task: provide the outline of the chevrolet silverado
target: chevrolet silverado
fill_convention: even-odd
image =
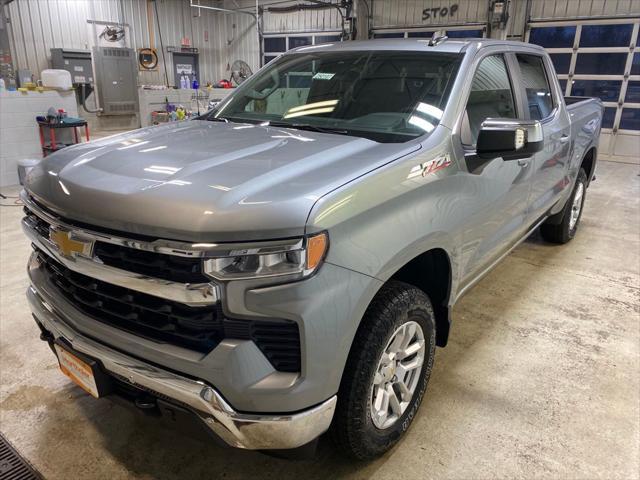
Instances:
[[[433,365],[435,348],[447,345],[453,304],[538,226],[545,240],[562,245],[576,235],[588,185],[594,177],[603,105],[597,99],[564,97],[549,56],[540,47],[515,41],[428,39],[354,41],[297,48],[271,61],[207,114],[192,120],[146,128],[67,148],[48,156],[29,172],[22,195],[25,206],[24,229],[34,248],[28,266],[31,285],[26,293],[35,319],[64,373],[93,396],[117,398],[180,425],[192,421],[226,445],[253,450],[287,451],[309,447],[328,429],[342,451],[358,459],[372,458],[390,449],[409,428],[422,401]]]

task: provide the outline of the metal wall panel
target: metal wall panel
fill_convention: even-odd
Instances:
[[[524,38],[526,24],[527,6],[527,0],[511,0],[509,7],[509,21],[507,29],[507,38],[511,40],[523,40]]]
[[[378,29],[385,28],[398,28],[434,26],[445,25],[460,25],[466,23],[479,23],[486,22],[488,4],[486,0],[407,0],[403,1],[385,0],[374,0],[372,7],[373,12],[372,28]],[[457,10],[454,15],[430,15],[430,18],[423,20],[423,13],[424,9],[441,8],[446,8],[449,13],[452,5],[458,5]]]
[[[263,17],[263,29],[264,33],[279,33],[310,32],[330,30],[342,30],[342,19],[337,9],[333,8],[306,10],[288,13],[277,13],[266,10]],[[274,2],[263,2],[266,9]],[[279,8],[289,4],[277,4]],[[331,3],[338,3],[334,0]],[[298,2],[292,2],[293,5]]]
[[[586,18],[590,18],[635,15],[640,14],[640,1],[636,0],[531,0],[531,21]]]
[[[172,79],[171,54],[166,52],[166,46],[180,46],[181,38],[189,37],[193,47],[199,48],[200,58],[201,84],[207,81],[215,82],[230,75],[226,66],[238,58],[244,60],[255,70],[259,64],[259,50],[255,22],[248,14],[227,14],[191,8],[188,0],[157,0],[157,6],[165,51],[161,52],[156,18],[152,17],[152,39],[149,31],[146,0],[16,0],[5,7],[10,20],[9,33],[16,68],[29,68],[37,77],[43,69],[50,68],[50,48],[90,49],[94,44],[92,30],[86,20],[128,23],[127,47],[137,49],[154,45],[159,55],[159,70],[138,72],[138,84],[164,84],[163,53],[166,57],[170,83]],[[237,8],[235,0],[224,3],[216,2],[215,5]],[[102,27],[96,26],[98,34]],[[208,0],[201,0],[204,6]]]

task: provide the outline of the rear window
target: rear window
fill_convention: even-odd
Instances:
[[[517,58],[520,68],[526,93],[530,118],[537,120],[541,120],[551,115],[553,108],[553,99],[543,60],[541,56],[524,54],[517,54]]]

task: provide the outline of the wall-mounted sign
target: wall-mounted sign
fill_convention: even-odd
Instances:
[[[189,75],[193,74],[193,65],[189,64],[182,64],[178,63],[175,67],[177,73],[180,74],[185,74]]]
[[[188,47],[184,47],[166,46],[166,51],[170,53],[186,53],[197,54],[198,52],[198,48],[191,47],[187,48]]]
[[[431,19],[447,17],[454,16],[458,10],[458,4],[454,4],[448,7],[437,7],[427,8],[422,11],[422,21]]]

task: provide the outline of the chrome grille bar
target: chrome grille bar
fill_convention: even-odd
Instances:
[[[34,223],[26,216],[22,221],[23,230],[29,239],[42,251],[71,270],[105,282],[181,303],[190,306],[202,306],[214,304],[220,299],[219,287],[211,283],[193,284],[184,284],[151,277],[108,266],[94,259],[80,256],[70,259],[60,254],[55,246],[49,239],[42,236],[36,229]]]

